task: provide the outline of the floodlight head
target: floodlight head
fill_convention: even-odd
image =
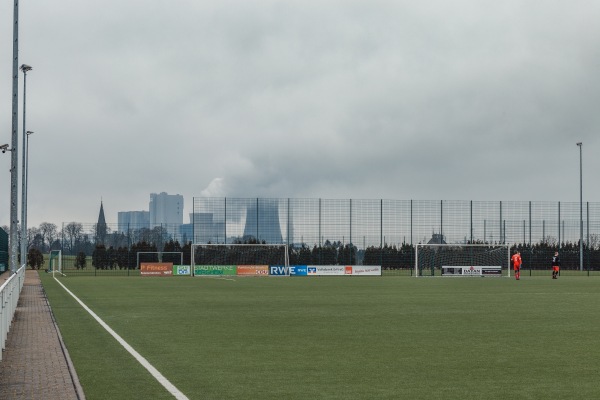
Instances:
[[[577,142],[576,145],[578,146],[582,146],[582,142]]]
[[[32,70],[32,67],[28,65],[24,64],[22,64],[20,68],[24,73],[28,72],[28,71]]]
[[[34,131],[26,131],[27,136],[28,136],[34,133]]]

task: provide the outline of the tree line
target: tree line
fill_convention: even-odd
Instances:
[[[63,255],[75,255],[75,267],[79,269],[90,267],[101,269],[127,269],[138,268],[137,252],[183,252],[183,264],[187,265],[191,264],[191,242],[187,241],[183,245],[171,239],[166,229],[160,226],[153,228],[142,228],[126,235],[121,232],[103,232],[103,237],[99,239],[94,232],[84,232],[83,224],[72,222],[65,225],[59,230],[55,224],[45,222],[28,229],[28,238],[29,242],[27,260],[31,268],[40,268],[43,264],[43,255],[53,250],[62,250]],[[323,244],[310,246],[305,244],[289,246],[289,264],[294,265],[380,265],[385,269],[405,269],[414,268],[415,254],[415,247],[407,243],[396,245],[370,246],[365,249],[359,249],[352,244],[326,240]],[[580,269],[579,243],[565,242],[559,244],[553,237],[546,237],[542,242],[533,244],[516,244],[510,250],[517,249],[521,251],[524,268],[541,269],[548,267],[555,249],[560,251],[564,269]],[[600,266],[600,235],[591,234],[588,243],[584,242],[584,266]],[[172,261],[177,264],[181,262],[180,255],[163,254],[162,261]],[[158,261],[158,255],[142,254],[140,261]],[[253,238],[237,240],[233,243],[260,243]],[[242,259],[242,255],[231,254],[230,260]],[[270,260],[269,256],[263,255],[263,259]],[[88,259],[91,255],[91,266]],[[3,227],[7,232],[9,227]]]

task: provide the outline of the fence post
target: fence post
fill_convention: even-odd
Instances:
[[[502,213],[502,201],[500,201],[499,204],[499,214],[500,218],[499,225],[499,238],[498,240],[500,244],[501,242],[503,237],[502,230],[502,220],[503,222]]]
[[[352,199],[349,199],[349,220],[350,218],[349,225],[349,243],[351,246],[352,242]]]
[[[470,204],[470,242],[473,243],[473,202],[471,199]]]

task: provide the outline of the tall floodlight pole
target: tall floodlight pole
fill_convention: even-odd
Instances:
[[[583,212],[582,189],[582,142],[578,142],[577,145],[580,150],[580,271],[583,271]]]
[[[28,230],[28,169],[28,157],[29,147],[28,143],[30,135],[34,133],[33,131],[26,131],[25,135],[26,137],[26,141],[24,147],[24,156],[26,161],[24,168],[25,173],[22,179],[24,188],[23,194],[22,209],[22,219],[21,223],[22,229],[22,239],[21,244],[22,248],[22,252],[24,251],[25,256],[22,261],[25,265],[27,262],[27,256],[29,243],[27,234]]]
[[[26,79],[28,71],[32,70],[31,66],[23,64],[20,68],[24,75],[23,94],[23,121],[22,123],[23,129],[22,170],[22,180],[21,187],[22,185],[21,202],[21,264],[27,264],[27,248],[28,248],[26,215],[27,197],[27,188],[26,175],[28,163],[27,154],[27,146],[29,131],[26,131]]]
[[[28,158],[29,146],[28,144],[29,136],[35,132],[32,131],[27,131],[26,133],[27,137],[26,146],[26,158],[27,162],[26,167],[25,184],[26,182],[25,191],[25,218],[24,222],[26,227],[29,225],[27,225],[28,207],[28,175],[29,171],[28,164]],[[28,244],[28,238],[27,240],[27,246]]]
[[[13,67],[12,72],[13,76],[12,91],[12,141],[11,168],[11,206],[10,215],[11,219],[10,224],[10,265],[11,275],[16,273],[17,269],[17,254],[18,250],[17,241],[18,208],[17,210],[18,192],[18,121],[17,115],[18,113],[18,0],[14,0],[13,25]]]

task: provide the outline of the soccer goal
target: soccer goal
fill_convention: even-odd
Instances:
[[[51,250],[49,254],[49,263],[48,272],[52,272],[52,273],[54,277],[55,272],[60,274],[63,276],[67,276],[63,273],[62,268],[62,251],[60,250]]]
[[[289,259],[288,246],[284,244],[193,244],[191,250],[192,272],[194,276],[219,275],[258,276],[271,275],[270,268],[276,268],[277,273],[272,275],[289,276]]]
[[[485,244],[417,244],[415,255],[415,276],[419,277],[426,276],[477,276],[481,277],[490,276],[510,276],[510,245],[502,244],[491,245]]]

